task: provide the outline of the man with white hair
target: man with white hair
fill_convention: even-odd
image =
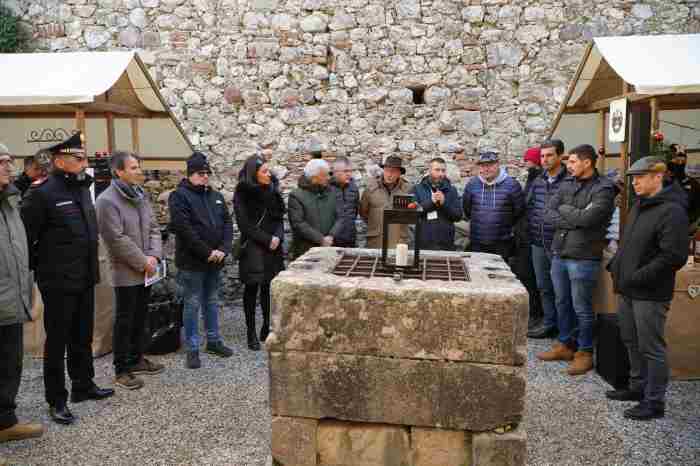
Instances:
[[[335,237],[342,227],[342,222],[336,210],[336,196],[329,188],[330,168],[327,162],[321,159],[311,159],[305,167],[303,176],[299,179],[298,188],[290,193],[288,202],[289,220],[292,228],[293,238],[289,253],[290,258],[294,259],[302,255],[312,247],[319,246],[333,246]]]

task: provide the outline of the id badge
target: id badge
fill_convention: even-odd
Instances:
[[[436,211],[432,211],[427,214],[427,220],[430,221],[437,220],[438,218],[438,212]]]

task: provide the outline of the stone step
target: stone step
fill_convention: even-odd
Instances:
[[[273,415],[320,419],[329,418],[352,421],[382,423],[476,431],[488,431],[507,424],[517,424],[523,416],[526,378],[525,367],[517,367],[456,362],[404,359],[324,353],[274,352],[269,354],[271,411]]]

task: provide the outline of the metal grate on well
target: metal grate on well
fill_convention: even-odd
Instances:
[[[464,260],[458,257],[424,257],[420,259],[421,267],[417,269],[407,269],[403,271],[403,278],[425,280],[434,279],[448,281],[470,281],[468,269],[464,264]],[[376,277],[394,277],[394,270],[382,267],[381,257],[348,254],[344,254],[332,272],[336,276],[369,278]]]

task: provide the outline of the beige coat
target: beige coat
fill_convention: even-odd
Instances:
[[[401,178],[395,188],[390,193],[383,183],[381,177],[375,179],[369,180],[368,185],[361,197],[359,210],[360,216],[364,219],[368,226],[367,237],[367,248],[381,249],[382,242],[383,209],[392,207],[392,196],[396,194],[403,195],[408,195],[412,187],[405,179]],[[388,237],[388,248],[394,248],[397,243],[402,242],[408,244],[408,225],[391,225]]]

